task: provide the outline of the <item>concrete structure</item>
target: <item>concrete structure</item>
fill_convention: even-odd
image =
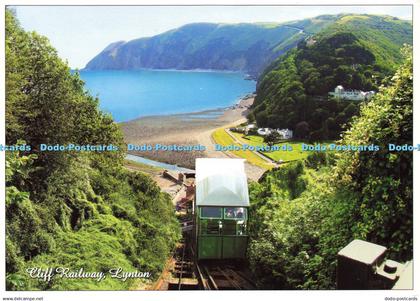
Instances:
[[[387,248],[383,246],[357,239],[355,239],[338,252],[337,273],[337,289],[412,289],[412,261],[405,263],[400,263],[386,258],[387,252]]]
[[[334,91],[333,92],[329,92],[329,95],[332,96],[337,99],[356,100],[366,100],[372,97],[375,93],[374,91],[368,91],[366,92],[358,90],[345,90],[343,86],[339,85],[334,89]]]

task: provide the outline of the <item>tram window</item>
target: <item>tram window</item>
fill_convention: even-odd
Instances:
[[[200,216],[202,218],[222,218],[222,211],[220,207],[201,207]]]
[[[224,219],[246,219],[246,209],[242,207],[226,207],[228,208],[224,208]]]
[[[200,228],[200,234],[203,235],[218,235],[219,233],[220,225],[220,221],[216,220],[202,220],[200,223],[201,227]]]

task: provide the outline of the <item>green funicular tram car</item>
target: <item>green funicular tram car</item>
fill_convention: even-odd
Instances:
[[[241,259],[245,258],[248,240],[247,227],[249,200],[247,178],[245,172],[243,159],[227,159],[201,158],[196,160],[196,192],[194,208],[196,225],[195,229],[196,251],[197,260],[212,259]]]

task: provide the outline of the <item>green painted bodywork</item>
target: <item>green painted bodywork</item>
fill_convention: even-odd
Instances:
[[[201,208],[199,207],[196,221],[197,253],[197,260],[208,259],[244,259],[246,256],[246,252],[248,240],[248,236],[246,232],[246,226],[244,229],[236,220],[227,218],[224,219],[223,216],[215,218],[205,218],[200,217]],[[246,225],[247,221],[246,210],[245,213],[245,217],[242,224]]]
[[[199,236],[198,241],[198,259],[241,259],[245,258],[248,238],[247,236]]]

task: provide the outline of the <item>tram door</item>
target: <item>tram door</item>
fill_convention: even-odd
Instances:
[[[200,232],[198,236],[198,253],[199,259],[218,259],[222,258],[222,220],[217,220],[213,219],[209,220],[201,219],[200,222]]]
[[[222,238],[222,258],[228,259],[231,258],[245,258],[245,253],[247,248],[247,244],[248,236],[247,238],[246,228],[247,212],[246,208],[240,207],[228,207],[223,209],[223,215]]]

